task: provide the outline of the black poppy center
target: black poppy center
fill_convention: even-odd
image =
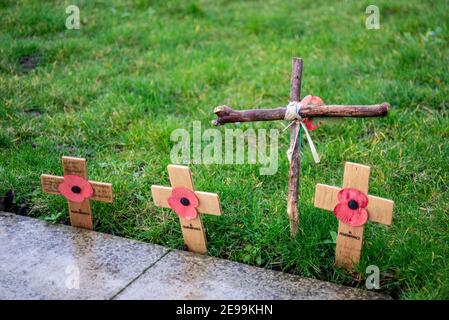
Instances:
[[[77,194],[81,193],[81,188],[78,186],[73,186],[71,189],[72,192]]]
[[[187,198],[182,197],[180,201],[182,205],[187,206],[191,203],[190,202]]]
[[[348,207],[353,210],[357,209],[359,207],[358,203],[354,200],[350,200],[348,203]]]

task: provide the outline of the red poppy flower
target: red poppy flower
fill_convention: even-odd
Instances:
[[[307,105],[311,104],[316,105],[320,105],[324,104],[324,101],[320,98],[321,97],[308,95],[301,100],[301,102],[304,106]],[[318,128],[318,126],[313,123],[313,118],[307,119],[309,118],[303,118],[303,121],[306,126],[307,129],[310,130],[314,130]]]
[[[197,197],[194,192],[188,189],[184,188],[173,188],[170,199],[168,197],[168,203],[171,208],[181,217],[190,220],[196,219],[198,213],[196,208],[198,207],[199,201]]]
[[[64,175],[64,181],[58,187],[58,191],[68,200],[73,202],[80,203],[87,199],[91,198],[93,195],[93,189],[90,183],[85,179],[79,176],[75,175]]]
[[[365,209],[368,204],[368,197],[362,192],[356,189],[350,188],[343,188],[338,194],[338,199],[339,203],[335,206],[334,210],[334,214],[340,222],[356,227],[362,225],[367,221],[368,217],[368,213],[366,209]]]
[[[309,119],[307,118],[303,118],[303,121],[306,126],[307,129],[310,130],[314,130],[318,128],[318,125],[315,125],[313,122],[313,118]]]

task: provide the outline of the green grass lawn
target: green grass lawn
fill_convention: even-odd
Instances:
[[[14,188],[17,206],[25,200],[30,204],[28,215],[65,224],[69,220],[65,198],[43,194],[40,184],[40,173],[62,174],[61,155],[87,157],[90,179],[114,183],[115,204],[93,204],[95,230],[180,249],[184,246],[178,220],[172,211],[153,206],[150,188],[152,184],[169,185],[166,167],[170,162],[171,132],[178,127],[190,129],[194,120],[200,120],[204,129],[209,128],[215,105],[227,104],[236,108],[273,107],[288,104],[291,58],[295,55],[304,59],[302,94],[316,94],[331,104],[370,104],[388,101],[392,106],[387,118],[347,119],[335,125],[322,126],[312,134],[322,161],[315,165],[307,145],[303,148],[300,209],[301,235],[290,240],[286,206],[288,171],[288,133],[282,134],[279,143],[279,170],[272,176],[259,176],[259,165],[191,165],[196,189],[220,193],[223,216],[204,216],[210,255],[254,265],[362,288],[365,284],[366,266],[377,265],[381,271],[381,290],[399,299],[449,299],[449,66],[449,1],[344,1],[338,5],[331,1],[250,1],[243,3],[228,0],[214,1],[19,1],[0,1],[0,195]],[[340,186],[345,160],[372,166],[370,194],[393,199],[395,206],[393,225],[389,228],[373,223],[367,223],[361,264],[353,275],[333,267],[335,250],[330,233],[337,230],[337,221],[332,213],[312,207],[316,182]],[[65,29],[65,7],[70,4],[79,5],[81,17],[81,30]],[[366,8],[371,3],[380,8],[381,30],[365,29]],[[239,125],[241,129],[249,128],[282,129],[285,123],[273,122]],[[219,129],[238,127],[231,123]]]

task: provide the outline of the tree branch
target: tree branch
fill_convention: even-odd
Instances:
[[[386,116],[390,105],[386,102],[381,104],[371,105],[308,105],[301,108],[300,113],[301,117],[305,117],[309,118],[316,117],[369,117]],[[228,123],[242,122],[265,121],[284,120],[286,111],[286,107],[281,107],[273,109],[262,109],[234,110],[227,106],[219,106],[214,109],[214,113],[219,117],[211,123],[216,126]]]
[[[296,138],[299,123],[295,122],[290,127],[290,142],[291,158],[289,170],[288,192],[287,203],[287,211],[290,221],[290,231],[292,239],[296,235],[300,222],[298,210],[299,194],[300,164],[300,153],[299,146],[302,142],[298,142]],[[301,86],[302,78],[303,60],[299,58],[293,58],[292,63],[291,85],[290,90],[290,101],[299,103],[301,95]]]

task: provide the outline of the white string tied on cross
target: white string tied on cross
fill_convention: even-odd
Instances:
[[[286,108],[286,112],[284,118],[286,120],[292,121],[284,130],[290,127],[294,123],[300,122],[301,126],[297,126],[297,130],[295,136],[294,143],[290,145],[290,147],[287,151],[287,156],[290,163],[292,159],[293,150],[296,146],[298,136],[302,126],[306,134],[306,137],[312,153],[313,158],[316,164],[320,162],[320,158],[306,126],[303,119],[300,114],[301,107],[307,105],[311,102],[314,97],[310,95],[308,95],[299,102],[294,101],[290,101]]]

